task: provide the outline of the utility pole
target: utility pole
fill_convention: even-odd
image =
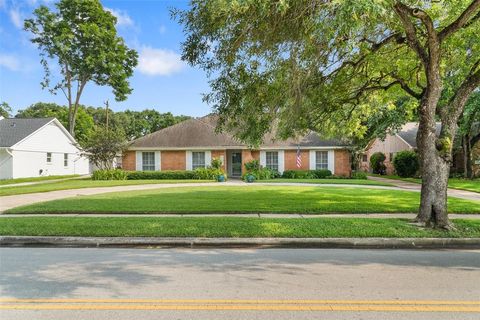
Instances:
[[[107,100],[103,103],[105,104],[106,112],[106,129],[108,132],[109,126],[109,101]]]

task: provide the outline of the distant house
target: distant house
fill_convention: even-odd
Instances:
[[[414,122],[409,122],[404,125],[397,133],[388,135],[382,140],[378,138],[370,142],[366,148],[361,161],[360,166],[363,171],[370,172],[370,159],[371,155],[377,152],[381,152],[385,154],[386,157],[385,164],[387,168],[387,174],[394,174],[393,160],[396,154],[401,151],[408,150],[417,150],[417,145],[416,140],[418,129],[418,123]],[[463,152],[454,152],[453,161],[451,172],[463,172]],[[476,150],[480,150],[480,141],[473,147],[474,161],[474,170],[480,171],[480,159],[475,155]],[[441,128],[441,123],[436,123],[436,134],[439,135]]]
[[[75,140],[56,118],[0,118],[0,179],[6,179],[54,175],[89,174],[89,163],[88,159],[81,155],[81,150],[78,148]]]
[[[311,133],[299,139],[275,140],[272,135],[265,138],[265,142],[256,149],[251,149],[228,133],[215,133],[217,117],[211,115],[205,117],[187,120],[167,128],[155,132],[133,141],[123,158],[122,167],[127,170],[157,171],[162,170],[193,170],[197,168],[209,166],[212,158],[218,158],[222,160],[223,166],[229,176],[238,177],[245,173],[244,164],[254,159],[259,160],[261,166],[266,167],[282,172],[289,170],[329,169],[334,175],[347,176],[351,173],[350,154],[345,144],[337,140],[328,140],[322,139],[315,133]],[[297,150],[300,154],[297,160]]]

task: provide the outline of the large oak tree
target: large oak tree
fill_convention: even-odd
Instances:
[[[137,52],[127,47],[123,39],[117,35],[115,26],[116,18],[103,8],[99,0],[62,0],[55,4],[58,11],[52,12],[47,6],[41,6],[34,11],[34,18],[25,20],[25,30],[30,31],[34,37],[30,40],[41,50],[41,62],[45,70],[44,80],[42,84],[42,88],[50,88],[51,93],[55,93],[60,90],[65,96],[68,102],[68,128],[71,134],[75,135],[75,124],[80,103],[80,99],[88,82],[92,82],[100,86],[108,86],[112,88],[117,101],[125,100],[128,94],[132,92],[128,80],[132,75],[138,59]],[[48,63],[56,59],[60,67],[60,77],[58,83],[56,77],[52,76]],[[56,82],[51,84],[52,79]]]
[[[184,27],[187,38],[183,47],[183,57],[190,63],[204,68],[211,77],[211,92],[205,97],[220,115],[221,128],[233,130],[239,138],[257,144],[269,129],[272,122],[277,120],[281,136],[291,136],[309,129],[326,134],[360,137],[368,132],[369,118],[395,111],[399,101],[419,118],[419,127],[417,140],[423,175],[420,210],[416,220],[427,225],[445,228],[452,227],[447,215],[447,183],[457,125],[467,99],[480,84],[480,0],[249,0],[241,1],[209,0],[192,0],[189,10],[173,12]],[[440,136],[435,135],[436,121],[442,121]]]

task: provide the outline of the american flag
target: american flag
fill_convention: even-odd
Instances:
[[[296,164],[297,168],[300,168],[302,166],[301,153],[299,147],[297,147],[296,158]]]

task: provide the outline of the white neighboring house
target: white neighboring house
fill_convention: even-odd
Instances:
[[[90,174],[89,161],[78,147],[76,141],[56,118],[6,118],[0,117],[0,179],[8,179],[57,175],[84,174]]]

